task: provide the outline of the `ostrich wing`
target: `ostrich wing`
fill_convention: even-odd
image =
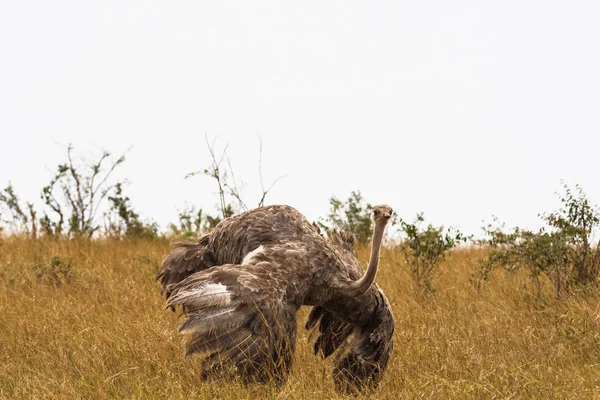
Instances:
[[[293,253],[302,253],[285,246],[276,246],[265,249],[263,253],[256,255],[249,263],[241,265],[224,265],[196,273],[177,284],[169,287],[172,292],[166,306],[182,305],[187,318],[179,327],[180,333],[190,333],[186,354],[203,354],[203,378],[225,377],[232,371],[247,381],[284,381],[291,367],[296,335],[296,313],[301,303],[303,289],[298,285],[306,277],[293,275],[297,261]]]
[[[313,346],[314,354],[320,355],[324,358],[328,357],[332,354],[346,341],[353,331],[353,325],[346,322],[338,318],[332,313],[321,306],[314,306],[308,317],[305,327],[308,330],[314,330],[311,336],[317,335]],[[314,329],[317,325],[319,329]]]
[[[157,274],[156,278],[161,283],[162,289],[168,299],[171,293],[168,289],[168,286],[179,282],[196,272],[212,267],[216,264],[213,256],[206,246],[209,236],[207,235],[200,239],[199,243],[186,242],[184,241],[176,242],[173,249],[165,258],[160,269]]]
[[[321,306],[314,306],[310,313],[305,326],[307,330],[313,330],[318,323],[318,333],[314,345],[314,353],[319,354],[324,358],[329,357],[353,333],[353,325],[337,317]],[[334,229],[331,233],[330,240],[339,252],[343,260],[345,265],[353,267],[347,268],[349,275],[354,279],[358,279],[361,275],[360,266],[356,266],[356,258],[354,252],[355,237],[340,230]]]
[[[352,392],[363,387],[377,387],[386,369],[393,347],[394,321],[390,306],[381,289],[377,288],[369,296],[371,302],[375,302],[376,306],[369,321],[361,325],[356,325],[353,340],[338,353],[335,359],[333,375],[335,386],[340,391]]]
[[[316,330],[317,336],[314,346],[315,354],[320,354],[325,358],[337,351],[335,358],[333,376],[337,391],[353,392],[365,387],[377,387],[386,369],[389,358],[393,349],[393,343],[394,321],[390,305],[383,292],[380,288],[375,285],[365,295],[355,298],[333,299],[327,303],[312,309],[305,328],[312,329],[318,326]]]
[[[216,265],[233,264],[241,264],[245,256],[260,246],[271,245],[284,240],[305,241],[315,235],[320,238],[318,226],[310,224],[307,219],[293,207],[282,205],[274,205],[254,209],[221,221],[210,234],[202,237],[198,243],[181,241],[177,243],[171,252],[166,256],[156,277],[161,283],[163,291],[170,285],[177,283],[194,273]],[[171,294],[166,289],[166,297]]]
[[[333,374],[336,388],[341,391],[352,391],[367,386],[377,386],[385,371],[393,346],[394,321],[389,303],[379,286],[374,284],[368,292],[358,297],[338,297],[312,309],[307,320],[306,329],[313,330],[312,336],[316,336],[314,344],[314,353],[326,358],[337,351]],[[331,241],[335,246],[343,260],[347,272],[351,279],[358,279],[364,273],[354,254],[354,238],[342,231],[333,231]]]

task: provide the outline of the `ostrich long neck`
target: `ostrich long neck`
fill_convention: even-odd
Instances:
[[[373,233],[370,259],[367,271],[361,278],[341,290],[345,295],[353,297],[356,296],[361,296],[369,290],[375,279],[379,262],[379,256],[383,235],[388,220],[381,219],[376,222]]]

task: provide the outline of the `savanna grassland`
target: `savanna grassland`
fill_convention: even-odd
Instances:
[[[280,387],[239,385],[234,383],[202,383],[199,379],[200,362],[197,357],[184,357],[185,337],[176,334],[181,315],[164,309],[164,301],[154,277],[162,259],[169,249],[168,241],[59,240],[6,238],[0,246],[0,397],[10,399],[127,399],[131,398],[174,399],[192,398],[221,399],[338,399],[330,377],[331,361],[313,357],[307,332],[300,328],[294,366],[288,382]],[[387,372],[379,388],[363,398],[396,399],[432,398],[437,399],[600,398],[600,298],[597,293],[579,293],[557,301],[548,282],[541,299],[537,298],[526,273],[513,274],[497,271],[477,290],[472,279],[485,252],[477,249],[457,249],[443,262],[433,283],[437,291],[429,296],[416,295],[403,255],[395,249],[384,249],[377,280],[392,304],[396,322],[395,347]],[[358,248],[359,259],[368,260],[368,248]],[[297,322],[303,326],[308,310],[302,309]]]

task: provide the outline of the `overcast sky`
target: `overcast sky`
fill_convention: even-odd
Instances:
[[[483,221],[495,215],[510,225],[539,227],[538,212],[555,210],[561,178],[570,185],[581,184],[594,203],[600,203],[598,172],[600,120],[600,1],[271,1],[104,1],[100,2],[30,1],[0,1],[0,187],[11,181],[23,200],[38,200],[41,187],[48,183],[57,164],[65,159],[65,146],[71,142],[82,156],[97,157],[103,148],[117,154],[131,147],[120,173],[131,181],[126,190],[140,214],[166,226],[186,204],[214,210],[217,200],[214,183],[204,176],[185,180],[183,176],[210,163],[204,135],[216,140],[217,150],[227,145],[238,179],[246,182],[245,196],[250,204],[257,201],[259,137],[263,140],[263,176],[266,184],[283,175],[266,202],[292,204],[312,220],[327,213],[329,196],[347,197],[352,190],[360,190],[369,203],[389,203],[400,217],[410,219],[421,210],[432,223],[457,226],[469,233],[478,233]]]

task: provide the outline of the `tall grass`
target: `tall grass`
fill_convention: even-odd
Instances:
[[[306,334],[301,327],[307,314],[303,309],[298,316],[300,327],[294,366],[288,381],[280,387],[200,382],[200,364],[197,357],[184,358],[184,338],[177,334],[178,314],[166,310],[154,276],[169,247],[165,241],[57,241],[8,238],[0,246],[0,398],[21,399],[199,398],[240,399],[272,398],[276,399],[337,398],[330,376],[331,361],[319,359],[312,355]],[[458,250],[445,260],[434,283],[438,292],[426,298],[415,294],[404,256],[392,249],[384,249],[378,279],[393,307],[396,322],[395,349],[385,376],[379,388],[364,398],[398,399],[429,398],[449,399],[516,398],[600,398],[600,296],[590,293],[554,301],[550,283],[541,301],[537,299],[527,275],[496,273],[489,284],[477,290],[470,282],[471,275],[478,269],[478,260],[486,254],[480,250]],[[368,259],[368,249],[360,248],[359,258]]]

